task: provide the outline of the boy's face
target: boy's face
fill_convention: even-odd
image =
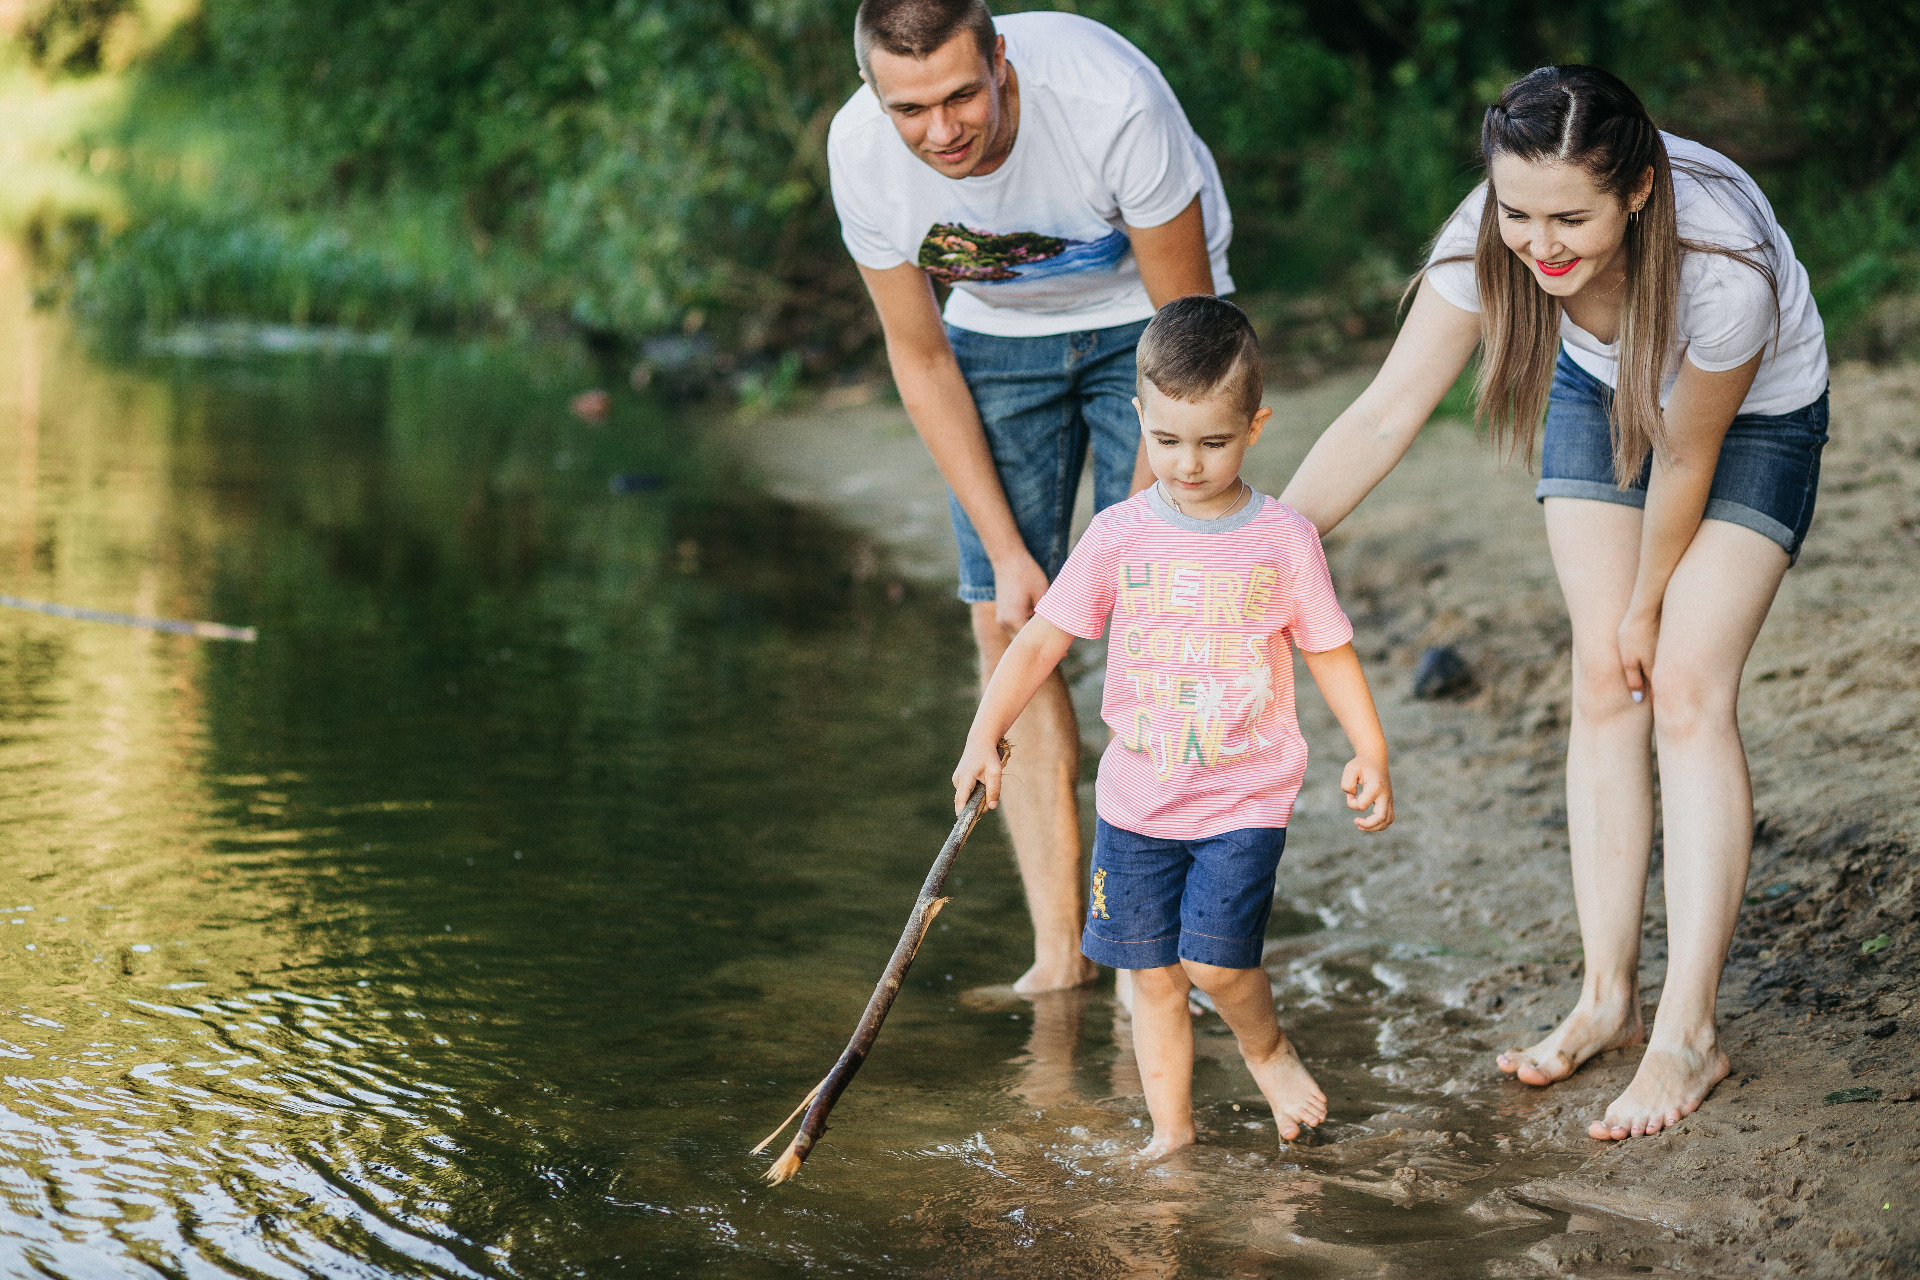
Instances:
[[[1144,378],[1134,404],[1139,414],[1151,471],[1184,511],[1199,518],[1210,518],[1239,500],[1239,475],[1245,452],[1258,438],[1273,410],[1262,406],[1249,420],[1227,396],[1211,396],[1194,403],[1165,396]]]

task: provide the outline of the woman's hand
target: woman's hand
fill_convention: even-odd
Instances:
[[[1634,702],[1641,702],[1651,694],[1651,673],[1654,666],[1660,626],[1660,610],[1631,606],[1617,631],[1620,660],[1627,687]]]

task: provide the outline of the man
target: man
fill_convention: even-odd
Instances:
[[[1062,13],[1022,13],[996,22],[983,0],[863,0],[856,19],[855,48],[864,86],[838,112],[828,138],[833,195],[844,237],[880,314],[893,375],[909,415],[948,484],[960,562],[960,599],[969,602],[984,684],[1066,555],[1075,490],[1091,444],[1096,507],[1103,508],[1149,483],[1134,407],[1134,346],[1156,307],[1183,295],[1231,291],[1225,256],[1232,229],[1217,169],[1157,67],[1116,33],[1093,21]],[[1081,955],[1080,835],[1076,799],[1079,735],[1065,683],[1055,673],[1008,735],[1014,751],[1001,799],[1035,926],[1035,965],[1013,985],[1027,994],[1091,982],[1097,969]],[[943,318],[932,290],[935,279],[952,287]]]

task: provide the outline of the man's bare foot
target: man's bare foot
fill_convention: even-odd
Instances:
[[[1605,1118],[1590,1125],[1589,1135],[1596,1140],[1615,1140],[1656,1134],[1696,1111],[1715,1086],[1730,1073],[1730,1062],[1716,1042],[1705,1051],[1660,1047],[1649,1048],[1628,1088],[1608,1107]]]
[[[1277,1046],[1264,1060],[1256,1060],[1243,1054],[1243,1058],[1271,1109],[1281,1138],[1290,1142],[1298,1137],[1303,1126],[1316,1126],[1324,1122],[1328,1114],[1326,1097],[1298,1057],[1289,1039],[1283,1033]]]
[[[1178,1133],[1166,1133],[1156,1130],[1151,1141],[1132,1156],[1132,1162],[1137,1165],[1157,1162],[1194,1143],[1196,1139],[1195,1131],[1190,1127]]]
[[[1099,965],[1076,953],[1070,959],[1056,962],[1037,962],[1011,986],[1014,991],[1022,995],[1032,995],[1088,985],[1095,981],[1099,974]]]
[[[1580,1005],[1547,1036],[1528,1049],[1503,1051],[1496,1060],[1500,1070],[1530,1085],[1545,1087],[1570,1076],[1580,1065],[1599,1052],[1641,1044],[1646,1036],[1636,999],[1614,1010]]]

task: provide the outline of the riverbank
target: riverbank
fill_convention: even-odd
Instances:
[[[1502,1150],[1580,1161],[1574,1170],[1510,1192],[1515,1201],[1570,1215],[1567,1230],[1494,1267],[1499,1275],[1595,1275],[1654,1268],[1695,1274],[1896,1275],[1920,1265],[1920,1008],[1913,1003],[1920,944],[1912,853],[1920,820],[1913,739],[1920,719],[1920,368],[1838,369],[1819,514],[1748,665],[1742,706],[1760,823],[1748,900],[1721,997],[1732,1075],[1697,1114],[1659,1137],[1603,1147],[1584,1131],[1632,1076],[1636,1052],[1607,1053],[1549,1092],[1500,1078],[1491,1061],[1499,1047],[1527,1044],[1571,1005],[1579,987],[1579,941],[1565,859],[1563,764],[1568,706],[1568,631],[1527,472],[1498,466],[1463,423],[1435,422],[1400,469],[1327,541],[1330,560],[1394,745],[1399,823],[1382,838],[1358,838],[1337,802],[1338,730],[1315,695],[1302,694],[1300,715],[1315,756],[1281,876],[1282,897],[1329,928],[1270,947],[1268,965],[1285,1001],[1337,954],[1399,957],[1388,975],[1442,1013],[1382,1018],[1372,1073],[1399,1085],[1510,1117]],[[826,507],[870,533],[894,572],[938,581],[952,569],[944,490],[900,409],[847,395],[804,414],[735,423],[727,433],[761,483],[777,495]],[[1276,421],[1248,461],[1248,479],[1276,493],[1322,427],[1367,381],[1365,369],[1270,395]],[[1457,701],[1416,702],[1409,691],[1420,651],[1452,643],[1475,671],[1477,690]],[[1656,855],[1642,977],[1650,1019],[1664,968],[1664,909]],[[1402,1160],[1401,1200],[1468,1194]],[[1076,701],[1097,706],[1097,655],[1086,655]],[[1483,1196],[1474,1211],[1494,1222],[1500,1205]]]

